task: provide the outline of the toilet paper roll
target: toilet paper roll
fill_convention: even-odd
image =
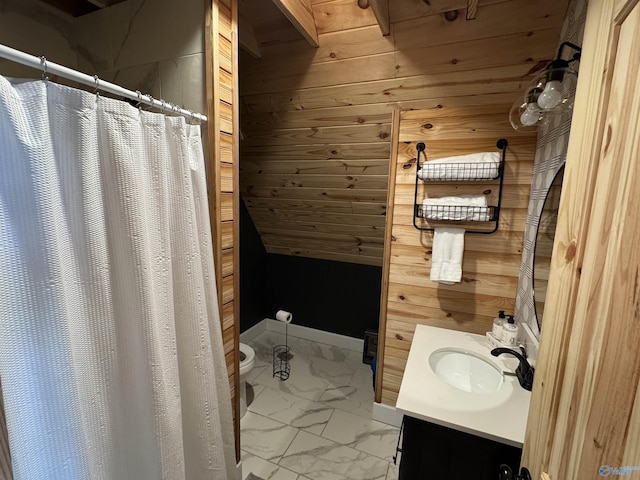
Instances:
[[[291,323],[293,317],[291,313],[283,310],[279,310],[276,314],[276,319],[281,322],[287,323],[287,324]]]

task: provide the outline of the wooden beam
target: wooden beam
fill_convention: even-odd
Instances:
[[[244,17],[240,16],[239,21],[239,39],[240,47],[256,59],[260,59],[262,56],[259,44],[252,26]]]
[[[468,20],[472,20],[476,18],[479,0],[468,0],[467,11],[466,19]]]
[[[304,37],[312,47],[318,47],[318,37],[315,20],[311,6],[310,0],[273,0],[274,3]]]
[[[370,5],[374,13],[380,28],[383,36],[388,36],[390,33],[389,3],[389,0],[370,0]]]

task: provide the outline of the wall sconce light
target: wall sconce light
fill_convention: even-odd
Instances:
[[[519,97],[514,103],[510,112],[510,123],[515,130],[531,130],[544,123],[554,116],[560,115],[572,109],[573,105],[578,74],[569,64],[580,60],[581,48],[569,42],[563,42],[559,47],[557,58],[549,63],[543,72],[536,76],[526,89],[523,97]],[[576,51],[568,61],[561,58],[564,47],[568,47]]]

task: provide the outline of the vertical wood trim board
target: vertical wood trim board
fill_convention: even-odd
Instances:
[[[378,363],[382,368],[380,390],[375,397],[387,404],[395,404],[416,324],[421,324],[482,334],[491,329],[492,321],[500,309],[513,313],[520,264],[530,181],[535,152],[536,134],[515,132],[508,123],[508,108],[490,115],[478,114],[470,104],[467,113],[461,107],[460,116],[440,117],[432,110],[401,111],[399,129],[392,161],[396,166],[389,171],[396,177],[391,183],[389,204],[393,206],[387,213],[387,228],[392,233],[386,237],[383,285],[388,291],[381,307],[380,337],[384,337]],[[503,191],[503,200],[498,231],[488,235],[466,233],[462,282],[452,285],[438,284],[430,280],[433,232],[415,230],[413,224],[413,211],[416,169],[416,144],[421,141],[426,144],[426,153],[429,160],[467,153],[497,151],[496,142],[500,137],[508,140]],[[419,181],[418,202],[426,196],[436,197],[462,194],[485,194],[489,200],[496,200],[498,185],[494,182],[473,182],[426,184]],[[466,229],[482,225],[466,223]]]
[[[238,329],[239,321],[237,296],[239,291],[238,262],[239,219],[238,200],[238,135],[237,40],[237,0],[205,0],[206,60],[205,64],[208,120],[207,131],[207,163],[208,187],[216,276],[216,281],[223,341],[233,407],[236,448],[236,460],[240,460],[239,388]],[[229,77],[232,91],[229,96]],[[229,256],[233,258],[231,266],[228,260]],[[229,208],[229,195],[231,195],[231,208]]]
[[[389,193],[387,200],[384,248],[382,282],[380,300],[380,305],[379,332],[385,332],[387,323],[387,309],[389,280],[389,270],[391,250],[391,237],[394,200],[393,196]],[[389,192],[393,192],[395,188],[397,162],[393,160],[397,158],[400,121],[400,110],[393,110],[392,123],[392,145],[391,158],[389,162]],[[384,362],[379,360],[384,359],[385,343],[385,335],[378,335],[378,336],[375,387],[375,401],[379,403],[382,401],[382,387],[384,366]]]
[[[232,1],[232,29],[231,33],[233,77],[233,130],[233,151],[232,155],[233,169],[233,195],[234,243],[233,256],[234,286],[234,351],[238,356],[234,361],[234,391],[239,393],[240,386],[239,369],[239,351],[240,301],[240,262],[239,255],[240,235],[239,160],[239,72],[238,66],[239,40],[239,29],[237,0]],[[236,446],[237,462],[241,458],[240,444],[240,402],[235,400],[234,405],[235,414]]]

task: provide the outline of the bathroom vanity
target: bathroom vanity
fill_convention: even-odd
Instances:
[[[521,448],[514,447],[405,415],[404,422],[401,463],[398,480],[418,479],[423,480],[458,480],[462,479],[477,480],[498,480],[498,467],[504,463],[517,473],[521,455]]]
[[[498,479],[498,465],[505,463],[517,472],[525,430],[530,398],[530,392],[521,387],[514,373],[519,364],[517,359],[506,356],[493,357],[485,336],[421,325],[417,325],[408,358],[396,406],[405,415],[399,480],[414,479]]]

